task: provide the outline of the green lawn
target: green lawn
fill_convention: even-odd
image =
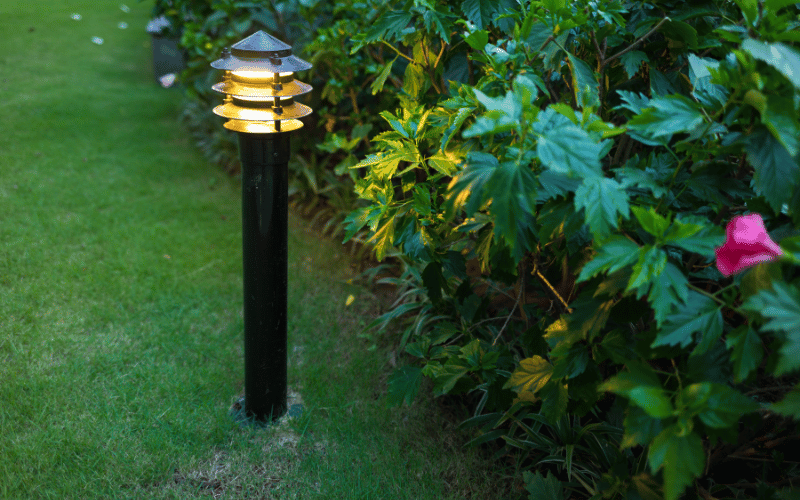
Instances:
[[[0,256],[0,499],[55,498],[387,498],[499,498],[502,482],[477,453],[462,451],[463,440],[430,402],[419,402],[409,408],[386,409],[382,397],[392,358],[391,343],[372,352],[356,334],[376,313],[381,304],[364,288],[349,284],[351,266],[337,241],[323,241],[303,220],[290,216],[289,267],[289,384],[307,407],[302,417],[270,430],[240,429],[228,418],[228,410],[243,390],[240,203],[239,184],[202,159],[179,122],[181,91],[157,87],[152,77],[150,39],[144,30],[152,4],[127,0],[130,12],[123,11],[118,0],[0,0]],[[357,296],[352,306],[344,307],[349,294]]]

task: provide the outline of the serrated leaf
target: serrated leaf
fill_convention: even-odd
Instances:
[[[651,348],[663,345],[680,345],[683,349],[693,343],[693,333],[701,333],[700,345],[692,352],[696,355],[705,352],[710,344],[722,334],[723,326],[723,321],[721,313],[721,307],[713,300],[695,291],[690,291],[685,305],[678,307],[676,311],[668,315],[662,328],[651,345]]]
[[[434,381],[434,392],[441,395],[449,393],[460,379],[469,372],[470,367],[463,365],[464,361],[459,359],[459,363],[449,363],[442,366],[440,368],[437,372]]]
[[[787,186],[796,187],[800,176],[800,168],[780,142],[763,127],[759,127],[747,137],[745,145],[748,160],[754,169],[753,183],[757,194],[763,195],[769,204],[776,212],[780,212],[783,204],[789,202],[793,193],[793,189],[787,189]]]
[[[487,30],[477,29],[464,38],[464,40],[470,47],[479,52],[483,52],[484,48],[488,42],[489,38],[489,33]]]
[[[726,335],[726,347],[731,350],[730,359],[733,366],[734,374],[734,381],[740,383],[744,381],[754,369],[758,367],[763,357],[764,352],[762,344],[758,335],[755,330],[746,325],[743,325]]]
[[[503,162],[495,170],[487,185],[487,190],[492,196],[491,214],[494,218],[494,232],[496,236],[504,238],[516,260],[520,259],[525,251],[530,250],[528,242],[528,235],[534,229],[532,224],[535,204],[537,185],[536,178],[529,166],[512,162]]]
[[[480,29],[488,28],[494,16],[496,7],[496,0],[464,0],[461,4],[461,9],[465,16]]]
[[[800,53],[791,47],[779,42],[769,43],[762,41],[749,38],[742,42],[740,48],[745,52],[749,53],[755,58],[765,62],[777,70],[788,79],[795,88],[800,90]]]
[[[775,281],[771,290],[763,290],[757,294],[751,296],[742,304],[742,308],[746,310],[756,312],[768,320],[762,327],[766,331],[785,332],[784,341],[779,351],[779,356],[775,371],[775,375],[779,376],[797,370],[800,366],[800,292],[795,286]]]
[[[453,27],[452,22],[448,19],[452,14],[445,14],[432,9],[427,9],[423,15],[423,19],[426,29],[435,33],[448,44],[450,43],[450,33]]]
[[[612,228],[617,229],[620,215],[624,220],[628,218],[629,212],[628,198],[623,186],[616,181],[605,177],[592,177],[584,179],[580,187],[576,190],[574,201],[576,210],[584,209],[586,223],[594,236],[603,239],[610,234]]]
[[[403,84],[403,90],[410,96],[415,99],[418,99],[420,95],[427,90],[428,81],[425,71],[421,65],[414,63],[409,63],[406,67]]]
[[[677,500],[684,491],[686,487],[692,484],[694,479],[702,475],[705,463],[705,454],[701,437],[693,432],[681,437],[677,426],[673,425],[665,429],[653,440],[648,453],[649,465],[653,474],[664,465],[664,500]]]
[[[394,371],[389,378],[388,383],[388,390],[386,400],[389,406],[400,406],[404,403],[410,405],[416,397],[421,383],[422,373],[420,367],[410,366],[405,366]]]
[[[644,230],[658,239],[662,238],[670,224],[670,219],[664,217],[657,213],[653,207],[651,207],[647,210],[641,207],[632,207],[631,210],[639,223]]]
[[[552,379],[568,379],[576,377],[585,371],[589,361],[589,354],[585,345],[578,344],[572,346],[564,355],[556,358],[552,356],[554,367],[552,374]]]
[[[656,246],[648,245],[639,249],[637,262],[633,267],[633,271],[625,291],[638,290],[647,290],[651,282],[659,277],[666,267],[667,261],[667,254],[661,249]],[[638,295],[643,295],[643,292]]]
[[[394,218],[390,218],[366,243],[374,245],[377,260],[382,261],[386,254],[388,249],[392,247],[394,240]]]
[[[643,62],[649,62],[648,56],[643,52],[634,50],[626,53],[621,56],[620,59],[630,80],[638,71]]]
[[[538,394],[542,401],[542,405],[540,412],[545,419],[554,426],[566,413],[569,397],[567,385],[551,379],[542,389]]]
[[[652,417],[659,418],[666,418],[671,416],[673,411],[673,407],[670,400],[666,395],[664,389],[659,387],[642,386],[638,386],[628,391],[627,396],[633,404],[639,407]]]
[[[472,216],[483,203],[485,186],[499,165],[498,159],[488,153],[478,152],[470,152],[467,157],[465,167],[461,173],[453,179],[448,187],[447,199],[445,205],[448,218],[452,218],[454,211],[464,208],[467,216]]]
[[[647,446],[665,428],[662,419],[649,416],[644,410],[637,406],[632,405],[628,407],[624,421],[624,433],[619,445],[623,448],[629,448],[637,445],[642,446]]]
[[[581,109],[590,108],[596,108],[599,103],[599,84],[591,69],[587,63],[570,53],[567,53],[572,77],[573,90],[576,102]],[[582,97],[584,93],[588,93],[588,98]]]
[[[708,427],[722,429],[734,426],[743,415],[758,410],[761,405],[726,385],[709,382],[702,382],[689,385],[682,390],[679,396],[687,406],[690,411],[694,414]]]
[[[450,119],[450,123],[443,133],[440,148],[441,151],[446,151],[448,145],[451,139],[460,129],[467,118],[472,115],[474,108],[468,107],[463,107],[458,109],[457,113],[452,117]]]
[[[523,475],[528,493],[530,494],[530,498],[538,500],[565,500],[564,488],[556,475],[547,470],[547,477],[542,475],[538,470],[533,474],[529,471],[525,471]]]
[[[689,282],[682,270],[670,262],[667,262],[666,266],[660,274],[650,281],[650,287],[646,294],[649,302],[653,308],[657,326],[661,327],[668,314],[672,311],[673,307],[679,307],[687,301],[689,290],[688,286]]]
[[[697,31],[690,25],[684,22],[672,20],[665,23],[660,30],[664,35],[664,36],[677,42],[687,45],[689,49],[696,50],[697,48],[698,40]]]
[[[796,420],[800,420],[800,385],[797,385],[788,393],[785,396],[781,401],[771,404],[770,409],[785,416],[789,416]]]
[[[602,151],[602,146],[591,139],[586,131],[572,124],[568,119],[557,113],[552,114],[559,116],[566,121],[565,125],[557,128],[548,130],[538,138],[536,149],[536,153],[543,164],[549,169],[557,173],[580,178],[602,176],[600,159]],[[534,125],[534,130],[540,133],[537,127],[538,123]]]
[[[786,149],[790,156],[797,156],[800,146],[800,125],[795,115],[793,103],[791,99],[770,95],[766,99],[767,104],[761,112],[761,120],[764,125],[770,132]]]
[[[543,388],[550,378],[554,367],[546,360],[537,355],[530,358],[521,360],[519,365],[512,374],[512,375],[504,385],[503,389],[513,389],[516,393],[529,392],[535,393]]]
[[[640,132],[650,138],[669,137],[676,133],[691,132],[704,121],[704,116],[696,104],[682,95],[668,95],[656,97],[650,101],[649,106],[639,114],[631,118],[626,125],[629,129]]]
[[[626,266],[634,263],[637,259],[639,251],[639,247],[636,243],[625,237],[621,236],[613,236],[604,241],[600,247],[596,248],[597,252],[593,259],[586,264],[581,271],[579,276],[577,282],[581,282],[589,279],[599,273],[607,271],[612,273]]]
[[[715,248],[723,245],[725,239],[725,235],[722,229],[709,224],[704,225],[689,223],[676,219],[663,237],[663,243],[679,247],[689,252],[694,252],[706,257],[713,257]]]
[[[399,56],[397,57],[385,65],[383,70],[381,72],[376,78],[371,87],[372,96],[381,91],[387,79],[391,72],[394,63]]]

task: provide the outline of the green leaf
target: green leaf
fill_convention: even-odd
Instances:
[[[602,146],[591,139],[586,131],[574,125],[561,115],[553,112],[556,116],[561,116],[567,123],[563,126],[548,130],[540,136],[537,142],[536,153],[543,164],[549,169],[557,173],[580,178],[602,176],[600,159],[602,151]],[[534,125],[534,130],[538,132],[537,127],[538,123]]]
[[[360,208],[350,213],[345,219],[343,223],[346,225],[346,233],[343,243],[348,241],[366,225],[380,216],[380,207],[372,205],[367,207]]]
[[[623,54],[620,58],[629,79],[632,79],[639,69],[643,62],[650,62],[648,56],[643,52],[634,50]]]
[[[704,121],[704,117],[697,104],[682,95],[668,95],[653,98],[649,103],[650,107],[643,110],[640,114],[633,117],[627,123],[628,128],[642,133],[651,138],[670,136],[676,133],[691,132]]]
[[[720,228],[709,224],[703,225],[686,222],[676,219],[663,237],[663,243],[676,246],[690,252],[697,253],[705,257],[713,257],[715,249],[723,244],[725,240],[724,231]]]
[[[750,373],[758,367],[763,357],[764,351],[760,338],[756,331],[747,325],[742,325],[726,335],[726,347],[731,350],[730,357],[734,372],[734,378],[735,382],[740,383],[747,379]]]
[[[447,14],[430,9],[427,9],[423,15],[423,19],[426,29],[429,31],[435,32],[445,43],[450,44],[450,32],[453,26],[451,21],[447,18],[452,14]]]
[[[657,375],[649,365],[641,361],[631,360],[624,365],[628,371],[621,371],[616,375],[608,379],[599,386],[597,390],[606,391],[610,391],[620,395],[627,396],[628,392],[636,387],[643,386],[661,388],[662,386]]]
[[[427,159],[428,165],[439,173],[447,177],[454,175],[458,170],[455,162],[440,152]]]
[[[550,378],[554,367],[546,360],[537,355],[530,358],[523,359],[503,387],[505,389],[512,389],[518,393],[529,392],[535,393],[542,389]]]
[[[489,31],[479,29],[474,31],[464,38],[464,40],[470,47],[479,52],[483,52],[484,48],[487,44],[489,39]]]
[[[403,90],[413,98],[418,99],[421,94],[426,91],[429,83],[423,67],[421,65],[414,63],[409,63],[406,67],[403,85]]]
[[[442,265],[438,262],[429,262],[421,274],[423,283],[426,288],[428,296],[433,302],[438,302],[442,296],[442,288],[445,281],[442,272]]]
[[[694,479],[702,475],[705,464],[705,454],[701,437],[692,432],[684,436],[679,435],[680,430],[676,424],[665,429],[653,440],[648,453],[651,472],[654,474],[664,465],[664,500],[677,500],[684,491],[686,487],[692,484]]]
[[[787,189],[787,186],[795,188],[800,178],[800,168],[782,144],[763,127],[759,127],[746,138],[745,149],[748,154],[747,158],[754,168],[753,183],[757,194],[763,195],[774,211],[779,213],[784,203],[790,202],[793,189]]]
[[[770,95],[766,98],[766,106],[761,113],[761,119],[763,124],[770,132],[786,149],[790,156],[797,156],[800,146],[800,126],[794,112],[794,105],[791,99]]]
[[[412,13],[408,11],[387,11],[375,21],[370,29],[366,33],[355,36],[351,39],[355,42],[350,54],[354,54],[359,50],[366,45],[384,38],[389,40],[393,40],[399,38],[400,33],[407,28],[412,19]]]
[[[585,179],[581,185],[576,191],[574,201],[576,210],[585,209],[585,220],[594,236],[603,239],[609,235],[611,230],[618,228],[619,216],[627,220],[629,213],[628,197],[622,185],[615,180],[604,177],[591,177]]]
[[[652,206],[647,210],[640,207],[632,207],[631,210],[639,223],[644,230],[658,239],[661,239],[666,231],[670,224],[670,220],[658,214]]]
[[[785,338],[779,352],[778,362],[775,368],[775,375],[779,376],[797,370],[800,366],[800,292],[795,286],[775,281],[771,290],[763,290],[757,294],[751,296],[742,304],[742,308],[749,311],[756,312],[768,320],[762,327],[766,331],[785,332]]]
[[[470,367],[463,365],[463,360],[459,360],[455,363],[448,363],[440,367],[436,374],[434,381],[434,393],[441,395],[450,393],[460,379],[470,371]]]
[[[394,240],[394,218],[390,218],[366,243],[374,245],[377,260],[382,261],[385,256],[388,249],[392,247]]]
[[[537,186],[536,178],[529,166],[510,161],[501,163],[487,183],[487,191],[492,195],[490,211],[495,220],[494,232],[496,236],[504,238],[515,256],[521,257],[525,250],[531,249],[527,243],[528,235],[532,228]]]
[[[697,31],[690,25],[684,22],[672,20],[665,23],[660,30],[664,35],[665,37],[673,40],[679,43],[687,45],[691,50],[696,50],[698,42]]]
[[[488,28],[494,17],[497,0],[464,0],[461,4],[461,9],[465,16],[480,29]]]
[[[639,249],[637,262],[633,267],[633,271],[625,292],[638,289],[646,291],[652,281],[658,278],[665,269],[667,262],[667,253],[656,246],[648,245]],[[643,292],[638,295],[643,295]]]
[[[468,107],[463,107],[458,110],[456,114],[450,118],[449,125],[443,134],[440,146],[440,151],[446,151],[448,145],[451,139],[460,129],[466,119],[474,113],[474,108]]]
[[[589,361],[589,354],[585,345],[581,344],[575,344],[564,355],[557,358],[552,357],[554,365],[552,376],[552,380],[567,379],[576,377],[585,371]]]
[[[472,216],[483,203],[485,186],[499,165],[498,159],[488,153],[478,152],[471,152],[467,155],[466,166],[462,172],[452,180],[448,188],[447,199],[445,203],[447,218],[452,218],[455,211],[463,208],[468,216]]]
[[[539,396],[542,400],[542,405],[540,412],[547,421],[554,425],[565,415],[569,399],[568,388],[566,384],[551,379],[539,392]]]
[[[679,397],[687,406],[690,411],[695,415],[708,427],[722,429],[734,426],[742,416],[759,409],[761,405],[726,385],[709,382],[690,384],[682,390]]]
[[[740,49],[748,53],[757,59],[765,62],[774,68],[787,78],[796,89],[800,90],[800,54],[796,49],[779,42],[769,43],[749,38],[742,42]]]
[[[407,366],[396,369],[390,376],[388,382],[388,390],[386,400],[389,406],[400,406],[404,403],[410,405],[415,398],[421,385],[422,373],[420,367],[410,366]]]
[[[800,420],[800,385],[796,385],[790,392],[785,395],[784,399],[778,402],[771,404],[769,408],[774,411],[783,415],[791,417],[796,420]]]
[[[650,283],[649,292],[645,290],[640,296],[644,293],[648,293],[648,301],[651,305],[653,309],[657,327],[661,328],[664,321],[675,306],[679,307],[687,301],[689,290],[688,286],[689,282],[682,270],[670,262],[667,262],[666,266],[658,276],[654,276]]]
[[[627,396],[633,404],[641,408],[649,415],[656,418],[667,418],[671,416],[674,410],[670,400],[666,395],[664,389],[659,387],[638,386],[628,391]]]
[[[632,406],[628,407],[624,421],[624,433],[620,443],[621,448],[629,448],[637,445],[642,446],[647,446],[664,428],[664,423],[662,419],[649,416],[644,410],[637,406]]]
[[[372,95],[374,95],[381,91],[387,79],[391,72],[394,63],[399,56],[398,56],[384,66],[384,68],[375,80],[371,86]]]
[[[572,77],[573,88],[576,102],[581,109],[590,108],[596,108],[599,103],[599,84],[593,72],[587,63],[570,53],[567,53]],[[588,93],[588,98],[583,97],[584,93]]]
[[[747,22],[749,24],[754,27],[755,26],[755,22],[758,16],[758,0],[734,0],[739,7],[742,11]]]
[[[531,496],[528,498],[539,500],[565,500],[564,488],[556,475],[547,470],[547,477],[542,475],[538,470],[533,474],[529,471],[525,471],[523,474],[526,489]]]
[[[721,313],[721,307],[713,300],[706,296],[694,291],[690,291],[685,305],[681,306],[673,313],[668,315],[662,328],[651,345],[651,349],[663,345],[679,345],[684,348],[693,343],[693,333],[701,333],[701,341],[699,346],[693,351],[692,355],[698,355],[706,351],[709,345],[721,335],[723,330],[723,321]]]
[[[621,236],[613,236],[603,242],[599,248],[595,248],[597,252],[593,259],[586,264],[581,271],[577,281],[579,283],[591,278],[599,273],[607,271],[612,273],[626,266],[634,263],[637,259],[639,251],[639,247],[636,243],[625,237]]]
[[[648,170],[642,170],[638,168],[621,167],[613,170],[617,178],[626,189],[632,186],[636,186],[640,188],[649,190],[656,199],[666,195],[667,189],[656,180],[652,171]]]

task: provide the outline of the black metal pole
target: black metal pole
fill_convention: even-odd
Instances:
[[[242,202],[244,309],[245,386],[244,417],[258,421],[274,420],[285,414],[287,409],[287,290],[288,186],[289,133],[260,134],[238,133],[242,170]]]

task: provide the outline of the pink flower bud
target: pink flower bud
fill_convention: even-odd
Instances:
[[[717,267],[723,275],[728,276],[759,263],[774,260],[783,254],[781,248],[768,235],[760,214],[755,213],[743,216],[735,216],[728,224],[726,230],[726,241],[722,246],[715,249]]]

